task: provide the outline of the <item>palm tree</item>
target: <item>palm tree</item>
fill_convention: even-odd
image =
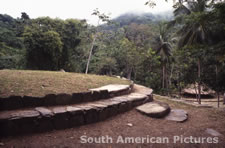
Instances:
[[[163,90],[165,88],[165,84],[166,84],[166,88],[168,89],[167,78],[167,73],[166,69],[168,62],[169,64],[169,59],[172,54],[171,55],[172,47],[171,45],[167,40],[166,24],[164,23],[160,23],[159,28],[159,46],[156,53],[160,55],[161,56],[162,64],[162,73],[163,77],[162,82],[162,86]]]
[[[180,35],[180,38],[178,44],[178,48],[181,48],[185,46],[197,45],[202,44],[209,43],[211,42],[208,28],[206,26],[207,22],[207,18],[203,18],[206,11],[209,6],[208,4],[209,0],[194,0],[184,3],[181,1],[177,2],[174,6],[175,10],[174,11],[174,15],[176,16],[176,20],[172,22],[174,23],[178,21],[182,22],[182,25],[180,30],[178,31],[178,35]],[[198,62],[197,60],[198,70],[198,80],[199,78],[198,85],[198,99],[200,105],[201,103],[201,80],[200,82],[201,76],[201,56],[198,56]]]

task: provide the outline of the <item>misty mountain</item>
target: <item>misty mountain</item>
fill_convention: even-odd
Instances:
[[[173,19],[173,15],[172,12],[166,12],[157,14],[147,13],[127,13],[123,14],[118,17],[112,20],[120,24],[120,26],[128,25],[132,23],[141,24],[145,24],[152,23],[165,20],[166,21],[172,20]]]
[[[159,22],[160,21],[169,21],[173,19],[173,12],[171,11],[166,11],[168,12],[157,13],[159,14],[147,13],[141,13],[129,12],[121,15],[111,20],[118,25],[105,25],[105,24],[100,26],[101,29],[106,30],[104,29],[109,30],[107,29],[113,30],[119,27],[123,27],[124,26],[132,24],[130,23],[143,24],[154,24]]]

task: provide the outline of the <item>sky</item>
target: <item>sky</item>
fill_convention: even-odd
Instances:
[[[110,14],[110,18],[114,18],[118,16],[127,12],[148,12],[155,13],[167,11],[172,9],[172,1],[168,1],[170,2],[166,4],[165,0],[154,0],[157,2],[157,6],[153,9],[143,4],[148,0],[1,0],[0,10],[0,14],[7,14],[15,18],[20,17],[22,12],[26,12],[31,18],[35,18],[44,16],[48,16],[52,18],[58,18],[65,19],[72,18],[81,19],[85,19],[91,24],[97,24],[97,17],[92,15],[91,15],[94,9],[98,8],[101,13]]]

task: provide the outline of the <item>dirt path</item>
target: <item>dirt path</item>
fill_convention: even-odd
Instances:
[[[194,107],[165,100],[172,108],[184,109],[188,112],[189,116],[188,122],[181,123],[177,123],[169,121],[162,119],[153,119],[145,116],[139,113],[134,109],[128,112],[98,123],[83,126],[69,129],[49,132],[30,135],[14,137],[5,138],[0,140],[0,144],[3,147],[59,147],[59,148],[64,147],[86,148],[93,147],[91,148],[100,147],[104,148],[117,147],[125,148],[140,147],[161,147],[170,147],[205,148],[209,147],[216,148],[216,147],[223,148],[225,145],[225,112],[213,109],[199,108]],[[204,131],[208,128],[211,128],[221,133],[224,136],[220,136],[217,144],[212,144],[205,142],[202,144],[183,143],[180,140],[174,143],[174,136],[177,136],[186,138],[190,136],[200,138],[216,138],[208,134]],[[149,142],[145,141],[142,143],[137,142],[125,144],[117,143],[118,138],[122,143],[121,136],[124,140],[125,137],[129,137],[133,138],[138,137],[151,139],[152,141]],[[101,137],[106,138],[105,141],[101,138],[101,144],[81,143],[86,141],[88,137]],[[155,143],[153,142],[161,142],[161,144]],[[168,137],[169,141],[164,140]],[[107,144],[103,142],[110,142]],[[84,137],[81,139],[82,135]],[[99,140],[95,142],[99,142]]]
[[[218,102],[217,98],[211,98],[209,99],[201,99],[201,104],[206,105],[212,106],[216,108],[218,108]],[[184,100],[190,102],[198,104],[196,103],[198,103],[196,99],[197,98],[181,98]],[[219,106],[220,109],[225,109],[225,104],[223,104],[223,97],[220,97],[220,101]]]

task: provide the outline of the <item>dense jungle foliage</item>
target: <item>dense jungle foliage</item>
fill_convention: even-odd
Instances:
[[[90,52],[90,49],[93,45],[88,72],[103,75],[117,75],[131,79],[138,83],[145,85],[154,89],[154,91],[166,94],[179,91],[188,84],[193,84],[206,85],[219,93],[225,92],[225,5],[224,1],[220,2],[205,0],[193,0],[189,1],[177,1],[174,5],[174,12],[156,15],[150,13],[138,14],[129,13],[122,15],[106,24],[95,26],[87,24],[86,20],[69,19],[65,20],[43,17],[32,19],[24,11],[19,18],[13,18],[6,14],[0,14],[0,69],[20,69],[43,70],[58,70],[63,69],[66,71],[84,73]]]

